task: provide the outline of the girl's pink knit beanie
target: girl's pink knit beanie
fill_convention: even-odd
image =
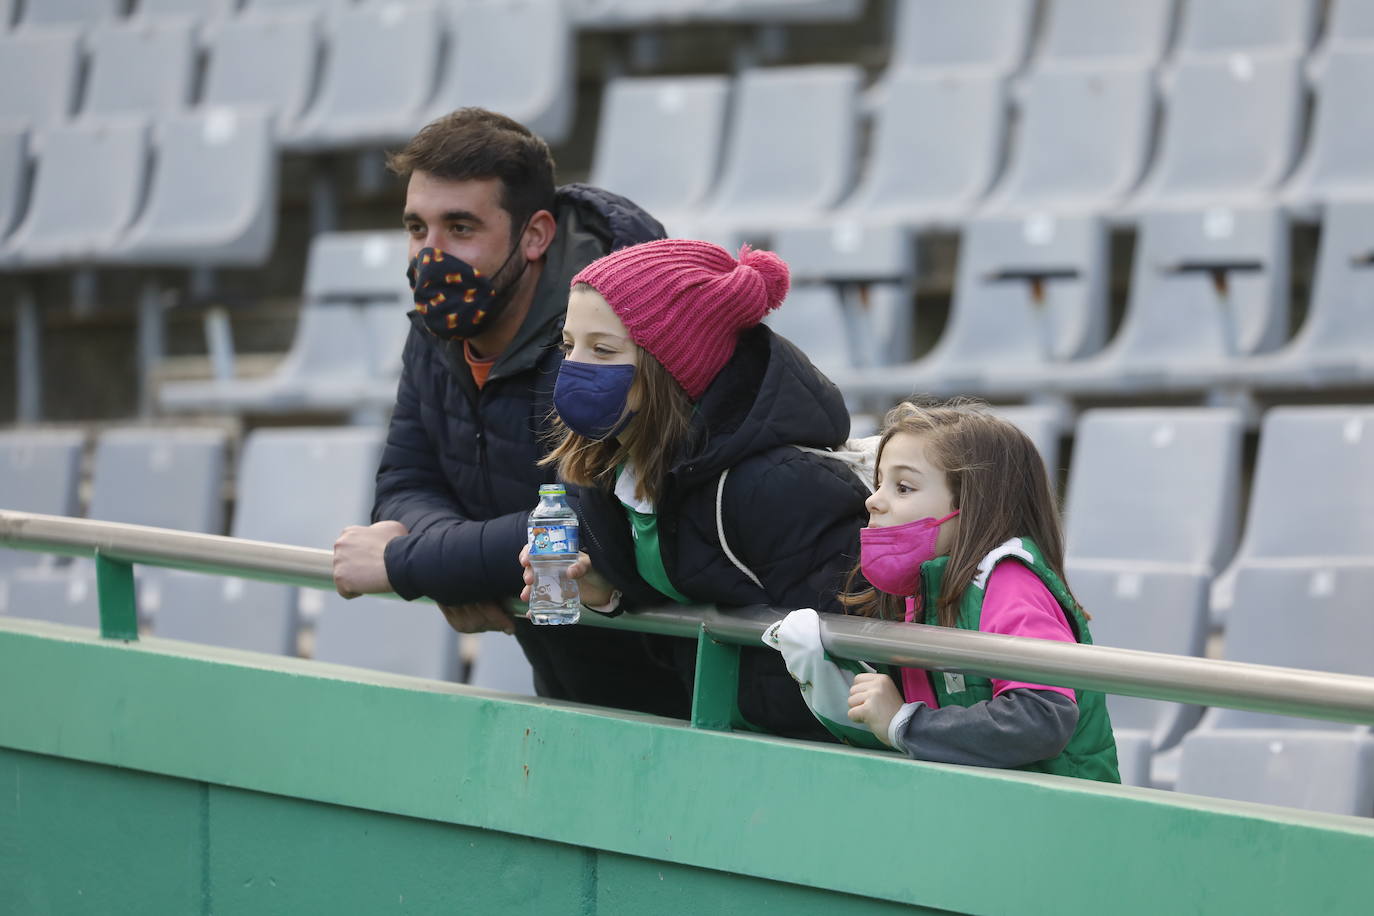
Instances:
[[[571,284],[588,284],[604,298],[625,325],[634,341],[660,361],[694,401],[699,398],[733,354],[739,332],[759,324],[767,313],[781,304],[789,288],[789,269],[775,253],[742,247],[738,260],[717,244],[697,240],[661,239],[625,248],[594,261],[575,276]]]

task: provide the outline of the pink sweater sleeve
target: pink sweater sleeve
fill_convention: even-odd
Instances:
[[[988,580],[982,608],[980,630],[984,632],[1061,641],[1073,643],[1077,641],[1062,609],[1053,595],[1035,573],[1019,562],[1008,560],[997,565]],[[1009,690],[1023,688],[1059,693],[1076,700],[1074,691],[1070,688],[1003,680],[992,678],[994,698]]]

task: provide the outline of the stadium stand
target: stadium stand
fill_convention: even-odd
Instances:
[[[565,180],[586,180],[627,195],[660,218],[672,234],[772,246],[793,266],[789,301],[767,319],[838,381],[862,430],[899,396],[983,394],[1033,438],[1066,498],[1069,577],[1101,644],[1367,675],[1374,538],[1367,471],[1374,386],[1374,3],[1362,0],[416,0],[0,0],[0,290],[30,304],[15,333],[18,366],[34,359],[33,315],[69,334],[92,312],[111,322],[134,286],[151,335],[167,302],[182,300],[180,352],[201,306],[253,301],[232,317],[243,353],[262,349],[253,309],[288,315],[270,341],[285,354],[270,375],[237,375],[220,350],[215,377],[163,381],[152,400],[164,414],[205,414],[243,425],[241,460],[230,470],[234,536],[326,547],[344,524],[366,522],[381,435],[375,425],[394,397],[409,300],[396,188],[380,179],[381,150],[458,104],[487,104],[532,125],[553,144]],[[187,574],[140,575],[140,607],[157,634],[443,679],[459,679],[466,658],[474,685],[525,694],[534,690],[519,647],[502,633],[459,639],[432,607]],[[1112,696],[1123,775],[1136,785],[1374,815],[1374,736],[1361,728]],[[0,433],[0,507],[78,516],[82,449],[93,440],[88,517],[222,531],[224,434],[153,428],[54,432],[23,425]],[[92,624],[91,566],[0,549],[0,608]],[[35,394],[29,379],[16,416],[110,420]],[[61,300],[73,269],[101,276],[98,309]],[[201,445],[158,472],[151,456],[187,436]],[[69,372],[61,335],[50,335],[47,376]],[[279,429],[326,415],[355,425]]]

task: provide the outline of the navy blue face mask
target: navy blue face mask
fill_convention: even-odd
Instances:
[[[610,365],[581,363],[565,360],[561,365],[553,396],[554,406],[565,425],[574,432],[586,438],[599,441],[618,435],[634,415],[626,412],[628,397],[635,375],[635,366],[627,364]]]

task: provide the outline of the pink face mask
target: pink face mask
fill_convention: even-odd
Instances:
[[[914,594],[919,583],[921,565],[935,557],[940,526],[959,514],[959,509],[942,518],[928,517],[904,524],[878,528],[868,527],[861,529],[861,568],[866,578],[876,588],[892,595],[909,596]]]

